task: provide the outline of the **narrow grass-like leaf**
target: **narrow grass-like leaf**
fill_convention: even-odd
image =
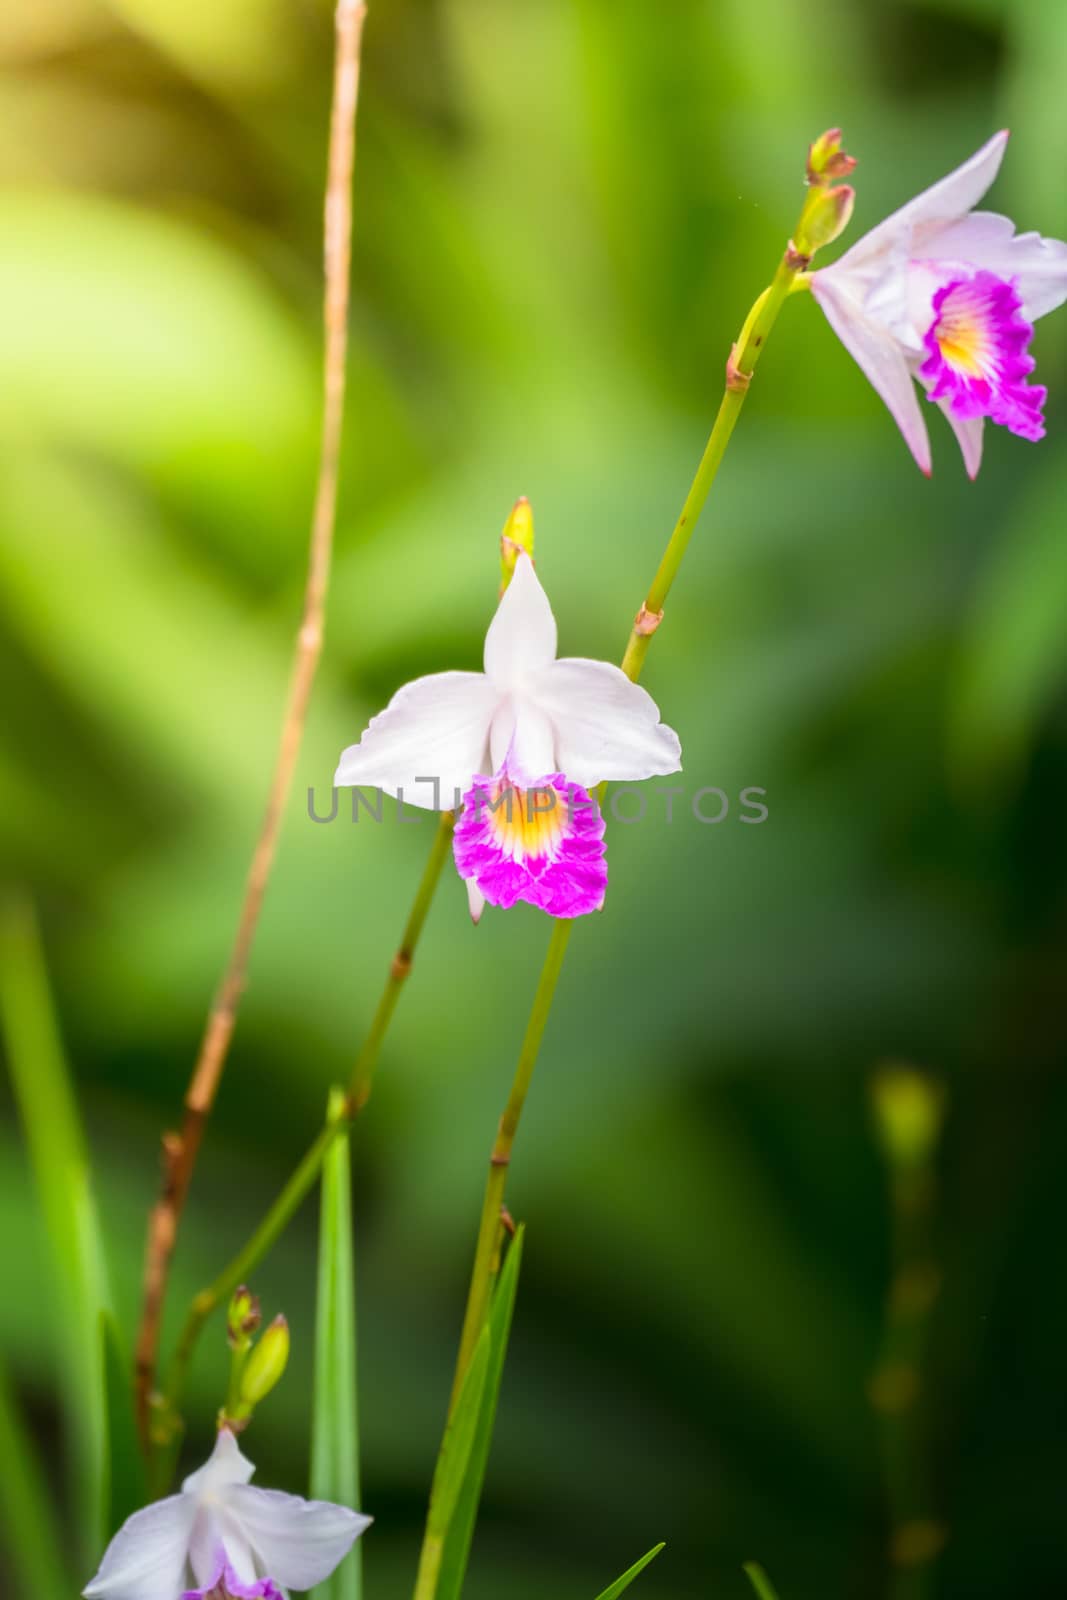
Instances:
[[[438,1600],[457,1600],[463,1585],[490,1449],[522,1258],[524,1231],[521,1225],[508,1252],[491,1304],[487,1324],[489,1339],[488,1365],[472,1446],[463,1481],[446,1535],[436,1594]]]
[[[61,1600],[78,1589],[64,1569],[60,1554],[62,1546],[52,1506],[51,1497],[31,1439],[19,1415],[4,1372],[0,1368],[0,1541],[20,1592],[37,1600]]]
[[[316,1318],[310,1493],[315,1497],[359,1509],[357,1366],[354,1255],[352,1233],[350,1147],[346,1137],[336,1137],[326,1156],[322,1174]],[[359,1541],[334,1574],[314,1590],[315,1600],[360,1600],[362,1590],[361,1549]],[[328,1115],[340,1116],[341,1091],[332,1091]]]
[[[29,1153],[52,1261],[55,1294],[50,1319],[59,1331],[60,1380],[69,1420],[73,1478],[82,1558],[89,1565],[99,1556],[105,1537],[108,1470],[106,1404],[100,1316],[110,1305],[99,1225],[91,1188],[87,1154],[54,1011],[34,914],[27,900],[10,898],[0,908],[0,1012],[15,1097]]]
[[[743,1569],[760,1600],[778,1600],[777,1594],[767,1575],[758,1563],[750,1562],[744,1564]]]
[[[446,1426],[435,1469],[415,1591],[415,1600],[440,1600],[438,1588],[448,1532],[454,1517],[472,1457],[491,1356],[490,1330],[487,1322],[483,1327],[465,1376],[456,1405]]]
[[[488,1323],[483,1329],[461,1389],[454,1413],[447,1426],[438,1457],[432,1486],[427,1528],[429,1535],[443,1544],[456,1511],[471,1461],[489,1372],[491,1352],[491,1337]]]
[[[109,1538],[124,1521],[148,1500],[143,1460],[139,1445],[132,1399],[132,1375],[129,1362],[115,1317],[107,1310],[101,1313],[100,1325],[107,1406],[106,1414],[108,1438],[107,1533]]]
[[[596,1600],[616,1600],[622,1593],[665,1547],[664,1542],[660,1542],[635,1563],[611,1585],[598,1596]]]

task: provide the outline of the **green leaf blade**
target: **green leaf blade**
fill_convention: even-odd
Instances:
[[[635,1563],[611,1585],[598,1596],[596,1600],[615,1600],[658,1555],[665,1547],[664,1542],[660,1542]]]
[[[758,1563],[749,1562],[744,1564],[743,1569],[760,1600],[778,1600],[777,1594],[766,1573]]]
[[[314,1497],[358,1509],[360,1496],[358,1438],[357,1351],[354,1248],[351,1207],[351,1158],[348,1138],[338,1134],[326,1155],[322,1172],[316,1314],[310,1493]],[[314,1590],[315,1600],[362,1600],[361,1550],[359,1541],[334,1573]],[[335,1089],[330,1096],[329,1117],[341,1116],[343,1096]]]
[[[91,1185],[88,1156],[53,1003],[34,913],[28,901],[13,896],[0,907],[0,1018],[13,1088],[46,1232],[53,1281],[52,1319],[58,1330],[57,1344],[69,1434],[81,1556],[87,1564],[96,1562],[106,1538],[109,1470],[107,1408],[101,1316],[112,1309],[99,1222]]]
[[[492,1299],[483,1338],[488,1335],[487,1367],[467,1468],[446,1533],[437,1590],[437,1600],[456,1600],[462,1589],[488,1462],[523,1253],[524,1227],[520,1226],[510,1247]]]
[[[108,1310],[101,1314],[100,1325],[106,1398],[108,1480],[107,1509],[107,1534],[111,1537],[132,1513],[144,1505],[149,1498],[142,1455],[140,1450],[133,1404],[132,1372],[116,1319]]]
[[[431,1493],[427,1531],[432,1540],[445,1544],[462,1492],[474,1451],[480,1415],[490,1368],[491,1335],[488,1323],[483,1328],[461,1389],[454,1413],[447,1426],[438,1456]],[[443,1600],[443,1591],[437,1589],[438,1600]]]
[[[0,1540],[21,1592],[41,1600],[57,1600],[79,1588],[65,1571],[59,1553],[63,1547],[50,1496],[33,1443],[18,1412],[5,1372],[0,1368]]]

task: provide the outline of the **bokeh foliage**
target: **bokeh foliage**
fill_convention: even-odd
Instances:
[[[687,784],[767,788],[767,824],[648,821],[611,830],[612,891],[604,913],[577,932],[516,1157],[510,1203],[529,1225],[522,1287],[468,1595],[588,1595],[659,1538],[669,1546],[633,1591],[647,1597],[744,1596],[741,1560],[758,1554],[790,1600],[882,1593],[884,1510],[866,1382],[878,1350],[888,1255],[885,1184],[865,1107],[868,1069],[888,1053],[936,1067],[951,1085],[938,1222],[946,1277],[931,1347],[925,1446],[951,1536],[936,1592],[953,1600],[1062,1592],[1066,1304],[1061,1275],[1067,758],[1064,675],[1067,318],[1041,324],[1035,349],[1052,397],[1044,446],[994,434],[978,486],[967,484],[949,430],[934,416],[935,479],[921,480],[882,407],[807,300],[787,306],[649,664],[647,684],[684,740]],[[729,341],[794,219],[807,140],[837,122],[861,161],[853,236],[1007,123],[1014,135],[992,203],[1047,233],[1067,234],[1062,106],[1067,30],[1059,0],[820,0],[379,0],[368,21],[360,140],[350,409],[327,654],[232,1060],[185,1224],[171,1311],[220,1264],[306,1145],[369,1017],[432,826],[311,825],[302,798],[397,684],[418,671],[475,664],[496,584],[495,533],[518,492],[534,500],[540,565],[568,652],[616,657],[707,433]],[[331,42],[326,0],[41,0],[0,10],[0,662],[7,693],[0,782],[3,870],[37,901],[89,1133],[120,1321],[131,1327],[159,1130],[173,1117],[231,929],[269,769],[300,588],[317,438],[320,212]],[[446,878],[355,1144],[358,1245],[367,1593],[383,1600],[408,1592],[458,1330],[483,1168],[548,929],[527,909],[469,927],[461,885]],[[66,1344],[24,1151],[7,1098],[0,1127],[0,1363],[52,1474],[62,1523],[56,1363]],[[294,1367],[249,1441],[264,1479],[301,1491],[307,1483],[316,1213],[311,1203],[255,1285],[293,1324]],[[190,1452],[204,1454],[227,1360],[217,1334],[196,1365]]]

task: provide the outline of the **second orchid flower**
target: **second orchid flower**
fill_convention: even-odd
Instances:
[[[975,478],[981,462],[984,423],[987,418],[1029,441],[1043,438],[1045,389],[1028,381],[1036,363],[1028,351],[1035,321],[1067,300],[1067,244],[1032,233],[1017,234],[1010,218],[973,209],[996,178],[1009,135],[1001,131],[958,168],[872,229],[836,262],[811,274],[810,285],[830,324],[890,410],[922,472],[931,473],[930,442],[913,379],[943,411],[958,439],[969,476]]]

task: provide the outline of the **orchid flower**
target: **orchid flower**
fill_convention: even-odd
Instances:
[[[330,1575],[372,1519],[341,1506],[250,1486],[254,1466],[240,1453],[234,1433],[223,1428],[206,1465],[185,1480],[180,1493],[150,1505],[132,1515],[119,1530],[105,1552],[98,1573],[82,1593],[89,1600],[284,1600],[285,1589],[308,1590]]]
[[[483,673],[454,671],[419,678],[400,689],[383,712],[373,718],[359,742],[342,752],[334,784],[377,788],[412,805],[438,811],[464,806],[454,837],[454,856],[460,876],[467,880],[472,914],[476,921],[485,902],[506,908],[523,899],[554,916],[572,917],[601,908],[607,881],[603,819],[589,790],[603,780],[635,781],[680,770],[680,746],[676,733],[661,723],[655,701],[615,666],[599,661],[557,657],[557,624],[530,557],[523,551],[486,635]]]
[[[973,480],[980,468],[985,417],[1032,441],[1043,438],[1045,389],[1027,381],[1035,363],[1028,350],[1035,321],[1067,300],[1067,244],[1031,233],[1018,235],[1010,218],[972,210],[996,178],[1009,134],[1001,131],[956,170],[879,224],[835,263],[810,274],[810,285],[830,324],[890,410],[921,470],[929,476],[931,463],[928,434],[912,379],[917,380],[947,417],[960,444],[967,472]]]

